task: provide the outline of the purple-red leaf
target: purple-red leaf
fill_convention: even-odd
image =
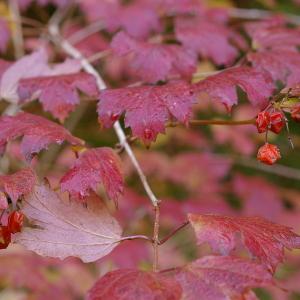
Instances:
[[[191,116],[191,109],[192,105],[195,101],[195,95],[190,85],[181,81],[180,83],[174,83],[161,86],[146,86],[130,88],[123,88],[103,91],[100,95],[100,100],[98,108],[99,119],[105,127],[110,127],[125,111],[125,123],[126,127],[131,127],[133,135],[140,137],[145,143],[155,141],[156,137],[158,133],[164,133],[165,129],[165,123],[172,117],[185,124],[188,122]]]
[[[27,168],[10,175],[1,175],[0,178],[0,190],[6,193],[10,197],[15,205],[20,196],[25,196],[29,194],[32,190],[36,182],[36,177],[32,169],[28,168]]]
[[[21,233],[14,235],[14,241],[24,246],[29,250],[33,251],[43,256],[57,257],[61,259],[71,256],[78,257],[85,262],[89,262],[97,260],[111,252],[121,239],[121,228],[117,222],[108,212],[105,206],[98,197],[94,194],[86,200],[87,207],[83,207],[81,203],[65,201],[59,197],[59,195],[46,186],[43,185],[35,187],[34,191],[23,200],[24,204],[22,211],[34,227],[24,227]]]
[[[271,75],[274,81],[279,80],[283,82],[288,84],[288,86],[299,83],[300,75],[300,55],[297,51],[283,50],[272,50],[267,51],[262,51],[248,54],[247,57],[254,67],[259,70],[266,71]]]
[[[99,184],[102,183],[108,195],[112,199],[117,200],[122,192],[123,194],[124,184],[121,169],[121,163],[119,158],[115,152],[110,148],[96,148],[85,151],[77,160],[72,168],[64,176],[61,180],[61,187],[62,191],[67,191],[72,195],[79,198],[82,198],[88,195],[90,190],[96,191]]]
[[[158,273],[146,272],[133,269],[121,269],[111,272],[110,272],[98,280],[88,293],[87,300],[131,300],[135,299],[164,300],[180,300],[182,291],[180,285],[173,279]]]
[[[19,137],[23,136],[21,144],[21,150],[26,160],[30,160],[33,154],[39,153],[42,149],[46,149],[50,143],[55,143],[60,144],[64,141],[67,141],[73,145],[78,145],[83,143],[81,140],[71,135],[70,132],[63,127],[40,116],[27,113],[20,113],[15,116],[4,116],[0,118],[0,149],[4,150],[8,141],[13,140]]]
[[[199,298],[207,300],[223,300],[232,299],[245,300],[244,295],[248,293],[249,288],[266,286],[272,283],[272,276],[264,266],[251,261],[235,257],[227,256],[205,256],[180,269],[175,275],[175,279],[181,284],[183,292],[182,298],[186,300],[198,300]]]
[[[252,255],[256,257],[273,271],[274,271],[278,263],[282,262],[284,255],[284,248],[292,249],[293,248],[300,248],[300,236],[292,232],[290,228],[288,227],[271,222],[259,217],[232,217],[216,215],[199,215],[189,214],[188,217],[196,235],[198,244],[209,243],[214,252],[219,252],[223,254],[228,254],[235,249],[238,244],[237,238],[240,236],[244,245]]]
[[[231,65],[240,53],[234,45],[234,44],[239,46],[241,48],[245,46],[243,40],[240,35],[239,35],[228,27],[223,24],[200,18],[177,18],[175,26],[176,38],[182,43],[185,48],[190,49],[201,56],[201,57],[210,59],[215,63],[219,65]]]
[[[211,99],[221,102],[229,109],[238,102],[238,98],[236,88],[238,86],[246,92],[249,100],[253,105],[261,108],[265,107],[268,102],[268,98],[272,95],[274,88],[271,77],[266,73],[260,72],[248,67],[236,67],[223,71],[216,75],[210,76],[194,85],[195,91],[199,94],[208,94]]]
[[[196,68],[197,61],[197,57],[194,52],[184,49],[178,45],[164,44],[166,45],[141,42],[133,39],[123,32],[119,32],[112,40],[112,47],[118,55],[134,54],[131,58],[131,63],[132,73],[136,75],[146,82],[154,83],[161,80],[166,80],[168,76],[177,75],[188,78],[193,74]]]
[[[6,21],[2,19],[0,19],[0,52],[2,52],[2,53],[6,51],[7,47],[10,37],[10,31],[8,25]]]
[[[18,92],[21,102],[34,100],[33,99],[38,97],[45,111],[49,111],[57,118],[62,121],[73,111],[75,107],[80,101],[77,90],[79,90],[87,95],[91,97],[95,97],[99,94],[94,76],[83,72],[62,75],[38,77],[23,79],[19,82]]]

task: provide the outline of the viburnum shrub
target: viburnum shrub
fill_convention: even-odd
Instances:
[[[300,249],[300,236],[295,233],[299,228],[300,204],[298,158],[292,159],[299,147],[300,93],[300,16],[271,12],[280,6],[274,1],[257,1],[271,10],[241,9],[226,1],[218,1],[186,0],[12,0],[0,3],[0,96],[1,100],[0,133],[1,172],[0,179],[0,273],[0,299],[56,299],[121,300],[144,299],[167,300],[212,300],[297,299],[289,296],[299,296],[300,261],[299,251],[289,252],[284,269],[277,266],[284,261],[285,249]],[[262,171],[283,179],[276,184],[262,178]],[[295,9],[300,1],[292,1],[288,6]],[[246,6],[254,1],[237,1]],[[276,270],[281,281],[274,278]]]

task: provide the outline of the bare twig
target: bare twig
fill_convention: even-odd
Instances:
[[[18,2],[17,0],[10,0],[9,3],[10,12],[12,21],[15,23],[13,29],[13,33],[12,37],[14,45],[15,55],[16,58],[21,58],[24,54],[24,45],[22,29],[22,25]]]
[[[229,11],[230,16],[235,18],[239,18],[253,20],[269,18],[269,17],[274,16],[274,12],[266,10],[258,9],[249,9],[235,8],[231,8]],[[294,14],[283,14],[289,21],[297,25],[300,25],[300,17]]]
[[[160,209],[159,205],[158,205],[154,207],[155,215],[154,221],[153,240],[153,251],[154,249],[153,256],[154,256],[153,261],[153,271],[156,272],[158,271],[158,246],[160,245],[159,236],[160,218]]]
[[[108,88],[100,75],[96,70],[82,54],[66,40],[61,37],[59,30],[59,24],[63,14],[59,11],[52,19],[49,24],[49,32],[55,44],[62,48],[68,55],[80,61],[83,68],[86,72],[94,76],[96,80],[97,85],[100,90]],[[131,160],[138,174],[146,192],[152,203],[154,207],[158,207],[158,200],[152,191],[144,174],[130,146],[127,141],[126,136],[119,122],[114,122],[114,129],[118,137],[120,143],[124,148]]]

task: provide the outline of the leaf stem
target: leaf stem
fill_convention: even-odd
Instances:
[[[53,41],[56,45],[60,47],[70,56],[80,61],[83,69],[88,73],[94,76],[96,80],[97,85],[100,90],[106,89],[107,87],[104,81],[100,75],[97,71],[83,55],[69,42],[60,35],[59,28],[59,24],[65,13],[65,11],[61,10],[56,12],[52,18],[49,23],[49,32]],[[151,189],[145,176],[129,144],[128,144],[126,136],[119,122],[118,121],[114,123],[114,129],[118,137],[120,143],[124,148],[127,153],[139,176],[144,188],[154,207],[158,207],[158,200]]]
[[[172,231],[166,236],[161,240],[159,241],[159,245],[162,245],[163,244],[176,234],[176,233],[185,227],[189,224],[189,221],[186,221],[178,227]]]
[[[130,240],[141,239],[146,240],[152,243],[153,242],[152,238],[149,237],[144,235],[132,235],[134,236],[129,236],[123,237],[119,240],[121,241],[125,241]]]

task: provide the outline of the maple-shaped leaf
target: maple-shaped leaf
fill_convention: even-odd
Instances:
[[[80,198],[87,196],[90,189],[96,192],[99,182],[103,184],[108,195],[112,199],[117,200],[122,192],[123,194],[124,184],[121,169],[121,163],[119,158],[112,148],[104,147],[102,148],[96,148],[85,151],[76,161],[73,167],[65,174],[61,180],[61,187],[62,191],[68,191],[70,194]]]
[[[267,73],[263,72],[257,71],[249,67],[234,67],[214,75],[210,76],[194,85],[195,91],[199,94],[208,94],[211,99],[221,102],[229,109],[238,102],[238,98],[236,88],[238,85],[245,93],[246,91],[249,101],[255,106],[261,108],[265,107],[268,102],[268,99],[272,94],[274,87],[272,79]]]
[[[190,85],[184,82],[172,83],[160,86],[146,86],[115,89],[102,91],[100,95],[100,100],[98,108],[99,119],[105,127],[110,127],[125,111],[125,127],[131,127],[133,135],[140,137],[145,143],[155,141],[156,137],[158,133],[164,133],[165,129],[165,123],[172,117],[185,124],[187,123],[191,116],[191,107],[195,100],[195,95]]]
[[[180,300],[182,291],[180,285],[173,279],[158,273],[140,271],[135,269],[122,269],[114,271],[108,273],[98,280],[88,293],[86,300],[131,300],[131,299]]]
[[[111,252],[121,239],[121,229],[118,223],[108,212],[105,206],[99,198],[94,194],[86,199],[87,207],[83,207],[81,203],[65,201],[56,193],[45,185],[40,185],[35,187],[34,191],[23,200],[24,205],[21,210],[25,214],[32,226],[23,228],[20,234],[15,235],[14,240],[15,242],[24,246],[29,250],[33,251],[40,255],[45,256],[56,257],[62,259],[71,256],[79,257],[83,262],[91,262],[97,260]]]
[[[181,46],[173,44],[166,44],[166,45],[143,42],[135,40],[123,32],[119,32],[112,40],[112,47],[118,55],[134,54],[131,58],[131,63],[132,73],[136,75],[146,82],[154,83],[161,80],[166,80],[169,75],[178,75],[189,78],[196,71],[197,57],[194,52],[182,48]]]
[[[19,82],[18,91],[21,103],[31,101],[38,97],[45,111],[49,111],[57,118],[62,121],[74,110],[76,105],[80,102],[79,96],[77,90],[82,92],[91,97],[96,97],[98,94],[98,90],[94,76],[83,72],[68,74],[64,75],[48,76],[23,79]]]
[[[26,160],[30,160],[33,154],[39,153],[42,149],[46,149],[49,144],[55,143],[60,144],[64,141],[67,141],[73,145],[78,145],[83,143],[83,141],[71,135],[70,132],[63,127],[42,117],[28,113],[20,113],[14,116],[2,116],[0,119],[0,149],[4,151],[7,143],[9,141],[17,138],[23,136],[21,143],[21,151]]]
[[[250,53],[247,56],[247,58],[257,70],[261,70],[266,71],[271,75],[274,81],[279,80],[285,83],[289,86],[299,83],[300,73],[300,55],[298,52],[287,50],[270,50],[266,51],[262,51]]]
[[[212,20],[200,18],[176,18],[175,29],[176,38],[182,43],[185,48],[190,49],[201,56],[201,57],[210,59],[215,63],[219,65],[231,65],[239,55],[239,50],[233,45],[236,45],[241,48],[245,48],[245,43],[240,35],[222,23],[212,22]]]
[[[16,204],[17,200],[22,196],[27,195],[31,192],[36,182],[36,178],[35,174],[32,169],[28,168],[27,168],[10,175],[0,175],[0,190],[4,192],[10,197],[14,204]]]
[[[274,271],[276,267],[284,258],[284,248],[292,249],[293,248],[300,248],[300,236],[291,231],[291,228],[268,221],[260,217],[234,217],[215,215],[199,215],[189,214],[188,218],[195,232],[198,244],[201,244],[207,242],[212,247],[213,251],[227,254],[234,250],[237,244],[238,244],[237,237],[240,236],[244,245],[252,255],[256,257],[273,271]]]
[[[182,299],[189,300],[196,300],[200,298],[207,300],[221,300],[234,299],[245,300],[244,295],[247,295],[249,288],[266,286],[272,284],[272,276],[264,266],[255,262],[248,260],[230,256],[206,256],[199,259],[178,270],[173,277],[181,284],[183,292]]]
[[[68,59],[64,62],[60,64],[56,64],[52,66],[48,66],[48,54],[44,48],[40,48],[40,49],[32,53],[21,58],[9,66],[2,75],[0,85],[0,98],[2,98],[9,102],[16,103],[18,102],[19,98],[17,90],[19,82],[21,79],[40,76],[51,76],[63,74],[68,74],[78,72],[81,68],[80,61],[72,59]]]
[[[6,21],[2,19],[0,19],[0,52],[4,53],[6,51],[10,37],[10,31],[8,25]]]

